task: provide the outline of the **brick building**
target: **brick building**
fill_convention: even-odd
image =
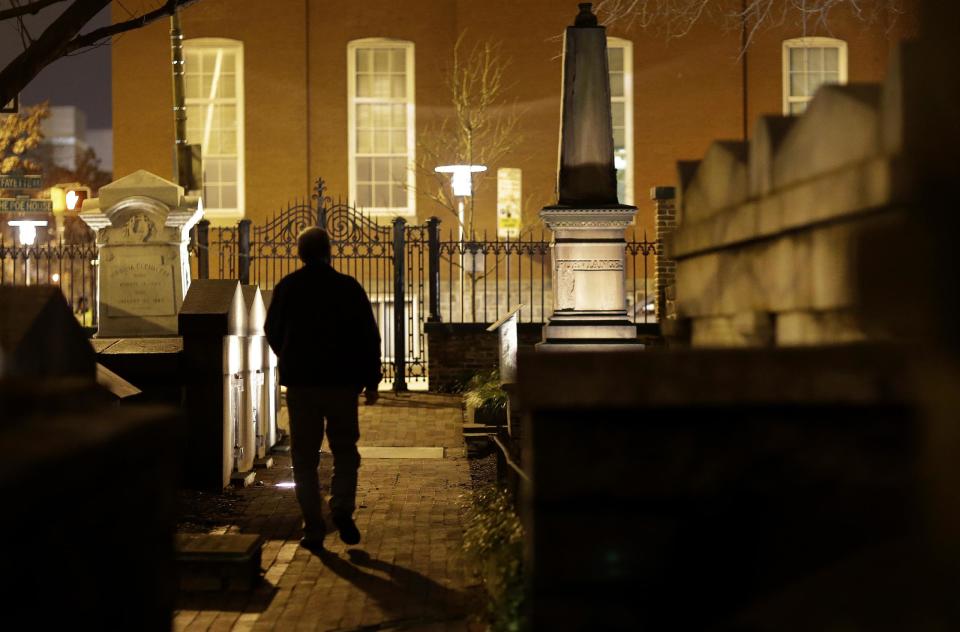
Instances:
[[[496,231],[497,169],[521,169],[524,225],[536,224],[538,207],[554,201],[560,100],[560,35],[576,13],[576,3],[547,0],[472,2],[464,0],[368,0],[362,3],[330,3],[305,0],[204,0],[183,11],[189,141],[203,144],[206,207],[211,221],[229,224],[243,216],[258,222],[292,198],[308,195],[317,176],[326,179],[330,193],[347,197],[376,215],[424,218],[438,214],[449,229],[455,221],[424,194],[431,182],[408,169],[425,134],[452,110],[445,78],[457,36],[465,32],[464,47],[485,41],[498,42],[509,65],[504,72],[504,103],[516,103],[521,116],[522,140],[497,164],[487,165],[490,173],[475,199],[478,229]],[[746,54],[740,55],[742,33],[717,19],[702,19],[684,37],[670,39],[655,29],[620,23],[608,28],[615,133],[622,201],[639,205],[638,227],[653,231],[654,219],[647,192],[653,185],[674,185],[676,161],[700,157],[715,138],[744,139],[759,114],[800,112],[818,83],[877,81],[883,77],[891,48],[914,28],[911,11],[894,23],[864,24],[842,8],[832,12],[829,33],[812,33],[791,22],[760,29]],[[164,20],[119,38],[112,46],[115,174],[119,178],[141,167],[169,178],[172,174],[173,130],[169,27]],[[126,10],[114,3],[115,20],[124,19]]]

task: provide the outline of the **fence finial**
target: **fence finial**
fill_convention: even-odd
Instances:
[[[327,227],[327,207],[331,204],[332,200],[330,196],[326,195],[326,184],[323,178],[320,177],[316,180],[314,193],[311,198],[316,201],[317,212],[316,217],[316,225],[325,228]]]

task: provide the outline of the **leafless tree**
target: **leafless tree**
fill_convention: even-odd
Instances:
[[[80,32],[94,16],[110,4],[111,0],[7,0],[5,9],[0,5],[0,22],[14,21],[24,47],[23,51],[0,71],[0,104],[8,103],[46,67],[60,57],[104,43],[112,37],[147,25],[199,0],[171,0],[142,2],[143,11],[129,11],[129,19],[83,33]],[[29,30],[23,18],[36,14],[58,3],[66,5],[55,19],[36,38]]]
[[[892,24],[903,12],[903,0],[600,0],[595,7],[604,25],[621,24],[629,27],[654,28],[671,38],[684,37],[698,23],[705,19],[719,20],[728,26],[743,30],[745,34],[743,45],[745,51],[760,28],[794,22],[801,27],[803,33],[828,32],[832,14],[844,9],[863,22],[886,21]]]
[[[459,222],[458,204],[452,192],[449,174],[435,173],[435,166],[450,164],[480,164],[492,167],[498,164],[522,142],[521,113],[515,104],[509,103],[505,97],[506,84],[505,75],[510,65],[510,59],[503,54],[501,43],[487,40],[480,41],[469,47],[465,43],[465,33],[461,33],[454,45],[450,66],[445,73],[444,79],[452,111],[435,123],[427,125],[418,142],[416,170],[422,179],[430,183],[422,193],[448,211]],[[466,209],[463,227],[468,237],[474,233],[474,216],[472,206]],[[486,173],[476,173],[473,180],[473,198],[483,187]]]

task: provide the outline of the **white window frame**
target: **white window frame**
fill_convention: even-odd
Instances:
[[[793,48],[834,48],[838,50],[838,83],[842,85],[848,82],[848,46],[846,41],[835,38],[823,37],[801,37],[785,40],[782,45],[782,107],[784,116],[790,116],[790,106],[794,103],[809,103],[814,96],[792,96],[790,80],[790,53]]]
[[[224,38],[193,38],[183,40],[184,52],[189,48],[230,49],[235,53],[235,103],[237,115],[237,208],[220,208],[206,206],[208,201],[204,200],[204,214],[206,219],[218,224],[229,223],[234,220],[241,219],[245,216],[245,135],[244,44],[239,40]],[[201,157],[202,161],[206,159],[206,152],[202,150]]]
[[[633,46],[632,41],[617,37],[607,37],[607,48],[619,48],[623,50],[623,60],[624,92],[622,97],[615,97],[611,95],[611,103],[621,102],[625,104],[624,110],[625,114],[624,125],[625,143],[627,167],[625,171],[625,198],[620,203],[630,205],[634,204],[634,174],[635,170],[634,149],[634,134],[633,117],[634,105],[633,76]]]
[[[404,49],[406,54],[406,97],[404,103],[406,111],[407,177],[406,185],[407,201],[406,207],[364,207],[363,210],[373,215],[396,216],[416,216],[416,175],[414,171],[416,138],[415,117],[415,50],[414,43],[410,41],[385,38],[365,38],[350,41],[347,46],[348,148],[348,175],[350,201],[357,203],[357,176],[356,169],[357,147],[356,108],[357,103],[383,103],[388,100],[381,98],[361,98],[356,96],[356,48],[377,48]]]

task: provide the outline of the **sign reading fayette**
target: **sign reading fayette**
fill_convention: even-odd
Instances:
[[[151,256],[144,254],[126,256],[117,256],[111,264],[103,267],[101,282],[101,303],[107,317],[166,316],[176,313],[176,300],[174,290],[174,268],[171,262],[165,262],[163,256]]]

